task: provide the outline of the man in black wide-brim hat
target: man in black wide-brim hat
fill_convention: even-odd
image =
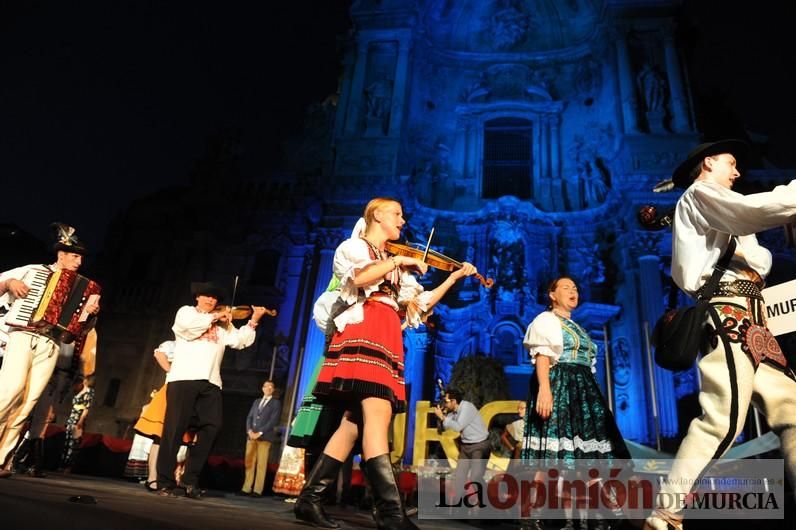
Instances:
[[[710,341],[707,352],[698,363],[702,382],[699,399],[704,414],[693,420],[679,449],[667,479],[662,484],[660,498],[683,499],[707,469],[711,460],[723,457],[742,430],[751,400],[766,417],[773,431],[779,435],[791,485],[796,485],[796,378],[772,334],[765,326],[765,304],[760,291],[771,268],[772,254],[758,243],[754,233],[796,221],[796,180],[767,192],[744,196],[731,190],[740,175],[738,166],[747,157],[747,143],[737,140],[724,140],[699,145],[675,171],[672,179],[675,185],[686,190],[677,203],[673,224],[672,277],[679,287],[693,297],[698,297],[732,238],[736,240],[736,250],[710,302],[725,332],[717,333],[708,315]],[[645,529],[681,528],[683,511],[658,508],[646,521]]]
[[[9,477],[13,472],[2,468],[19,439],[21,428],[41,396],[54,371],[61,347],[59,340],[46,334],[43,329],[21,319],[13,320],[9,317],[28,295],[34,282],[44,281],[56,270],[78,271],[87,250],[77,237],[73,227],[60,223],[53,223],[54,239],[53,250],[57,261],[50,265],[27,265],[3,272],[0,276],[0,304],[12,308],[3,318],[9,329],[3,364],[0,370],[0,478]],[[87,332],[93,323],[94,317],[99,311],[99,301],[92,298],[82,308],[91,316],[85,328]]]
[[[212,282],[197,282],[192,284],[191,291],[195,299],[195,305],[181,307],[177,312],[172,329],[175,335],[175,347],[171,366],[166,378],[167,386],[167,405],[157,463],[157,482],[160,496],[185,496],[197,500],[205,494],[198,486],[199,475],[206,461],[222,422],[222,403],[220,367],[226,347],[242,349],[252,345],[256,337],[255,330],[261,317],[265,314],[266,307],[253,306],[253,313],[248,323],[237,328],[232,323],[232,315],[229,308],[219,308],[217,304],[226,297],[226,289]],[[190,448],[182,481],[182,493],[178,493],[174,477],[176,459],[182,436],[192,419],[198,427],[196,443]]]

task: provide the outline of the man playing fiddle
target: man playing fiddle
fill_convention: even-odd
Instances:
[[[222,422],[222,402],[220,368],[225,348],[243,349],[252,345],[256,336],[255,330],[260,319],[266,312],[266,307],[254,306],[252,316],[248,323],[238,328],[232,326],[232,315],[230,309],[217,310],[218,303],[226,294],[224,289],[210,282],[192,284],[192,293],[196,299],[196,306],[183,306],[177,312],[172,330],[175,334],[175,346],[172,364],[167,376],[167,403],[160,449],[157,462],[159,494],[163,496],[176,496],[174,473],[177,455],[182,436],[191,421],[198,427],[196,443],[190,449],[182,482],[186,497],[197,499],[202,497],[203,493],[198,487],[198,476],[206,460]]]

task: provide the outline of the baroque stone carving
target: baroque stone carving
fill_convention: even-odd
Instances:
[[[516,64],[495,64],[480,74],[480,78],[468,85],[462,92],[460,100],[467,103],[507,100],[532,101],[550,101],[554,99],[550,92],[551,88],[551,81],[556,75],[555,69],[549,67],[532,69],[528,65]]]
[[[574,76],[576,89],[583,95],[595,94],[602,85],[602,71],[601,64],[593,59],[589,58],[578,65]]]
[[[495,50],[511,50],[520,44],[526,39],[530,25],[531,18],[530,14],[523,12],[520,3],[510,2],[495,10],[486,26],[487,37],[489,42],[491,42]]]
[[[525,268],[525,247],[521,231],[516,223],[505,221],[497,221],[493,227],[491,246],[490,269],[494,271],[496,288],[494,295],[498,301],[512,301],[518,299],[524,286],[528,283]]]
[[[602,204],[606,199],[611,187],[611,175],[606,160],[608,156],[603,154],[611,151],[615,137],[612,126],[603,126],[591,122],[586,128],[588,132],[583,135],[575,135],[569,151],[571,157],[575,164],[575,179],[580,182],[579,189],[581,196],[570,198],[570,205],[572,209],[592,208]]]
[[[630,348],[629,341],[624,337],[620,337],[612,341],[611,355],[611,359],[613,371],[613,380],[616,387],[620,388],[627,387],[630,381],[631,375]]]

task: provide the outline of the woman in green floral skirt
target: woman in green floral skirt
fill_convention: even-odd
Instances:
[[[584,328],[571,319],[571,315],[579,301],[577,285],[570,277],[560,277],[551,283],[547,291],[551,303],[549,310],[538,315],[528,327],[524,341],[536,368],[530,384],[525,431],[521,455],[523,460],[546,469],[555,468],[563,473],[576,468],[576,460],[596,461],[606,459],[629,459],[630,455],[594,376],[595,370],[597,347]],[[570,513],[565,530],[575,528]],[[585,519],[581,519],[581,529],[587,526]],[[533,526],[541,526],[537,520]]]

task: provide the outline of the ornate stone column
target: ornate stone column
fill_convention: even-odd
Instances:
[[[550,142],[550,120],[549,116],[541,116],[539,121],[541,129],[540,133],[539,152],[543,178],[553,178],[550,168],[549,146]]]
[[[674,41],[673,35],[668,30],[664,36],[664,46],[667,75],[669,86],[672,117],[672,126],[673,132],[689,132],[689,122],[684,90],[680,69],[680,63]]]
[[[407,88],[406,86],[409,59],[410,43],[411,35],[407,32],[405,35],[401,35],[399,42],[399,48],[396,68],[390,117],[389,131],[388,136],[395,138],[399,138],[403,117],[403,111]]]
[[[352,86],[353,72],[356,59],[354,52],[351,51],[345,55],[343,60],[344,64],[344,72],[340,89],[340,97],[336,111],[336,118],[334,132],[334,137],[338,138],[343,135],[349,108],[349,102],[353,99],[351,94]]]
[[[346,135],[352,135],[356,134],[359,121],[359,113],[360,105],[357,103],[362,100],[362,95],[364,88],[364,82],[367,65],[368,49],[369,41],[359,41],[357,44],[357,49],[354,68],[354,72],[348,99],[352,103],[348,107],[348,115],[346,120],[345,129]]]
[[[648,323],[650,335],[655,323],[663,312],[663,301],[664,295],[661,282],[660,263],[660,257],[653,255],[643,255],[638,258],[639,264],[639,276],[642,320]],[[677,401],[674,389],[673,373],[654,365],[653,369],[661,437],[673,437],[677,435],[678,427],[676,405]]]
[[[561,178],[559,151],[560,145],[559,129],[560,125],[560,115],[556,115],[549,118],[550,128],[549,144],[550,160],[550,170],[552,178]]]
[[[638,106],[632,72],[629,53],[626,40],[626,31],[621,29],[615,40],[615,44],[617,52],[618,72],[623,120],[624,128],[626,133],[638,133]]]

